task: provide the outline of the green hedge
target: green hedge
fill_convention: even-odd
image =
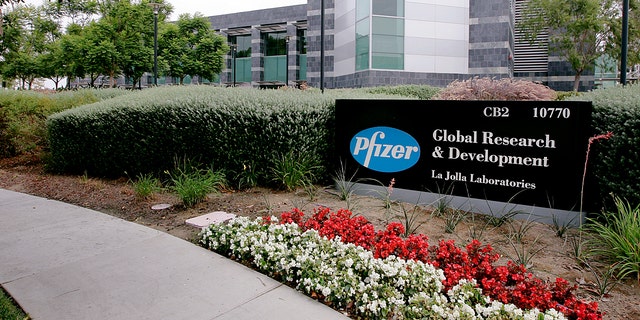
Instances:
[[[373,87],[358,89],[368,93],[378,94],[393,95],[405,97],[409,97],[418,99],[423,100],[429,100],[437,94],[441,89],[441,88],[434,87],[426,85],[400,85],[396,86],[387,86]]]
[[[263,177],[275,159],[291,151],[319,156],[325,166],[333,154],[334,110],[336,98],[390,98],[353,91],[328,91],[324,95],[316,90],[261,90],[241,88],[218,88],[206,86],[176,86],[155,88],[55,114],[47,120],[51,149],[51,166],[54,170],[72,173],[86,172],[91,175],[104,176],[120,176],[124,174],[155,173],[172,168],[176,158],[186,158],[224,170],[229,174],[241,172],[248,164]]]
[[[585,202],[611,204],[611,193],[636,204],[640,203],[640,85],[630,85],[626,86],[595,90],[567,100],[593,101],[592,125],[592,135],[613,132],[613,137],[605,141],[601,140],[593,143],[587,172],[597,191]]]
[[[107,89],[101,90],[87,89],[76,91],[50,92],[50,93],[31,91],[0,90],[0,157],[9,157],[34,150],[40,147],[46,147],[46,138],[45,121],[47,116],[63,110],[129,93],[127,91],[115,89]]]

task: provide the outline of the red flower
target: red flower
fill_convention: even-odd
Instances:
[[[484,294],[503,303],[511,303],[523,309],[537,308],[543,311],[553,308],[563,313],[570,319],[602,320],[597,303],[577,300],[573,293],[576,287],[569,285],[568,281],[559,278],[553,283],[548,283],[535,277],[522,265],[509,261],[506,266],[495,266],[500,257],[490,245],[483,246],[478,240],[472,241],[463,249],[455,245],[454,240],[442,241],[437,245],[429,246],[427,235],[412,235],[406,238],[401,237],[405,231],[404,226],[398,222],[391,223],[383,230],[376,232],[374,226],[361,216],[353,217],[351,211],[343,210],[333,213],[326,207],[315,211],[313,215],[305,221],[302,212],[296,209],[291,212],[282,214],[280,223],[296,223],[304,230],[315,229],[322,236],[332,239],[339,235],[344,243],[352,243],[373,251],[376,258],[385,258],[392,255],[405,259],[413,259],[432,264],[436,267],[442,269],[446,277],[443,283],[445,292],[463,279],[475,279]],[[607,139],[612,135],[608,134],[593,139]]]

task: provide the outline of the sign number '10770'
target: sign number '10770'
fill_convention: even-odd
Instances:
[[[554,119],[569,119],[571,116],[571,111],[569,108],[555,107],[533,107],[533,118]],[[483,111],[483,116],[491,118],[506,118],[510,117],[510,111],[509,107],[486,107]]]

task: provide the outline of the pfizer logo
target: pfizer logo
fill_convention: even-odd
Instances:
[[[351,139],[350,146],[351,154],[358,163],[365,167],[378,172],[390,173],[403,171],[411,167],[417,163],[420,157],[420,147],[416,140],[410,135],[404,131],[389,127],[380,126],[367,129],[359,132]]]

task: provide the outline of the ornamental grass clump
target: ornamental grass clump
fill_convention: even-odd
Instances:
[[[226,179],[224,174],[220,171],[215,171],[210,168],[206,169],[202,169],[192,165],[190,161],[185,160],[178,163],[174,171],[169,173],[172,185],[170,189],[176,192],[183,203],[185,207],[191,207],[205,200],[208,194],[213,192],[217,192],[226,185]]]
[[[162,185],[159,179],[150,174],[140,174],[136,176],[136,181],[130,181],[133,187],[135,194],[138,199],[151,199],[154,195],[154,194],[162,191]]]
[[[592,236],[587,242],[588,252],[596,257],[609,263],[611,268],[619,279],[628,276],[634,276],[640,285],[640,205],[632,206],[618,197],[613,197],[617,208],[616,212],[606,212],[595,218],[589,218],[585,228]]]
[[[475,77],[470,79],[461,81],[456,80],[440,91],[434,97],[434,99],[445,100],[490,100],[527,101],[551,101],[556,100],[557,96],[556,92],[548,87],[538,83],[524,80],[517,80],[509,78],[496,79],[485,77],[483,78]]]
[[[278,187],[290,191],[294,191],[299,187],[303,187],[313,185],[318,179],[317,177],[322,170],[321,161],[307,152],[296,152],[291,151],[281,155],[275,159],[271,168],[272,181],[276,183]]]

